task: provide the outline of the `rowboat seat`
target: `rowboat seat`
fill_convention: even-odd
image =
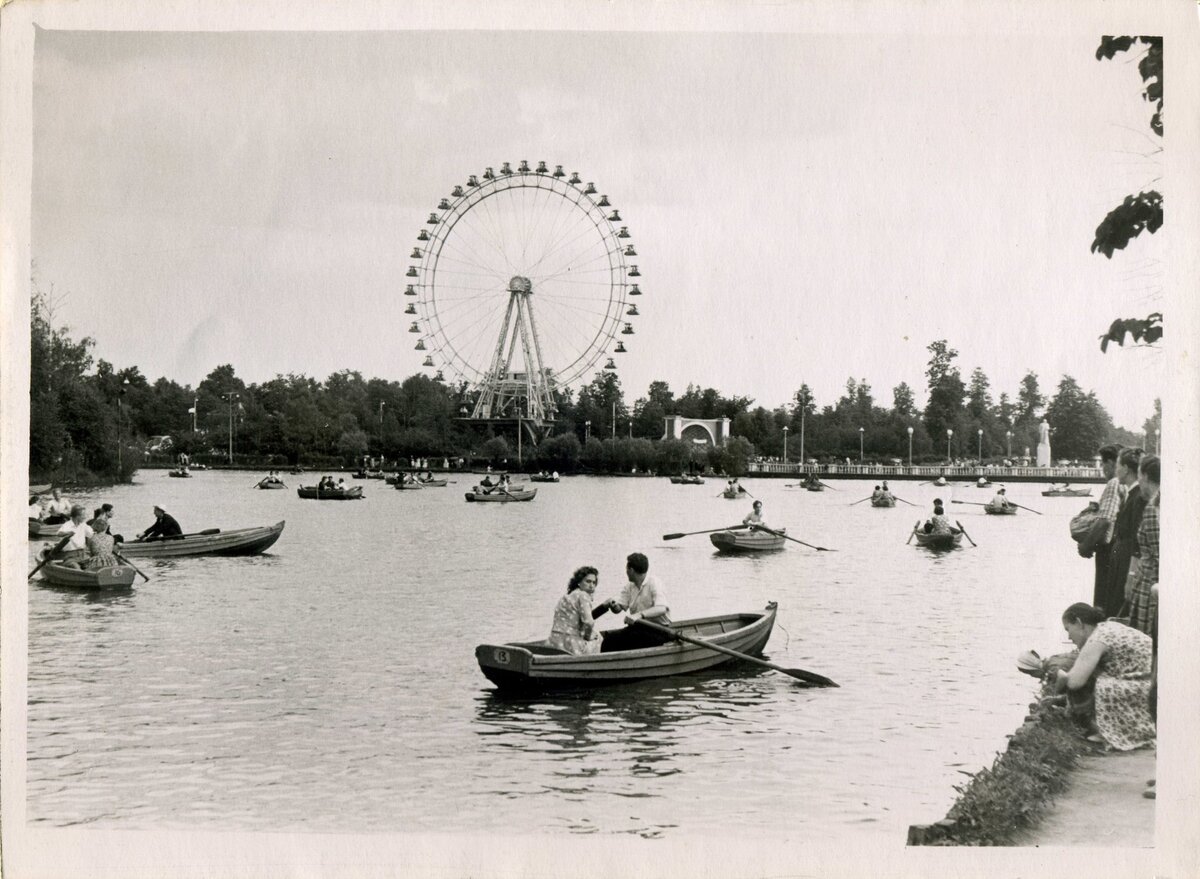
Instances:
[[[572,655],[567,651],[553,647],[544,642],[525,642],[516,644],[532,653],[539,655],[545,655],[549,656],[560,655]]]

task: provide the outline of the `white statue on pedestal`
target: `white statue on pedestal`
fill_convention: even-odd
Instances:
[[[1039,426],[1039,440],[1037,448],[1037,457],[1036,462],[1038,467],[1047,467],[1051,466],[1051,453],[1049,433],[1050,431],[1047,420],[1043,419]]]

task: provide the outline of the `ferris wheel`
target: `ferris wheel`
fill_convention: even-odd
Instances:
[[[555,391],[580,378],[605,358],[604,369],[616,370],[616,355],[623,354],[639,309],[629,298],[641,295],[635,248],[619,213],[591,182],[540,161],[533,170],[522,160],[515,170],[506,161],[497,172],[490,167],[443,197],[417,236],[404,294],[413,298],[404,311],[413,318],[408,332],[418,334],[417,350],[427,352],[422,365],[466,382],[478,393],[472,419],[516,419],[542,425],[555,419]]]

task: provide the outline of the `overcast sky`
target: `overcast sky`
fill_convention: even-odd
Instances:
[[[848,376],[868,379],[880,404],[891,405],[891,387],[906,380],[923,400],[927,343],[944,337],[959,351],[964,377],[980,365],[999,396],[1032,368],[1050,393],[1065,372],[1096,393],[1121,425],[1139,430],[1164,377],[1164,356],[1150,350],[1099,351],[1097,337],[1113,318],[1154,311],[1169,225],[1109,260],[1088,251],[1096,225],[1127,193],[1164,187],[1134,54],[1101,63],[1093,56],[1101,34],[995,37],[560,32],[164,33],[40,31],[35,51],[33,249],[39,287],[65,294],[59,320],[96,339],[96,356],[193,385],[225,361],[247,382],[296,371],[321,379],[342,368],[399,381],[420,369],[401,295],[417,232],[443,195],[486,167],[526,159],[577,170],[609,197],[633,235],[644,294],[619,372],[630,403],[658,378],[681,394],[688,381],[780,406],[807,380],[821,406],[837,399]]]

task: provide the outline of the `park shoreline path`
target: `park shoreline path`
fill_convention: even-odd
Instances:
[[[1152,747],[1126,752],[1114,751],[1084,755],[1071,773],[1068,788],[1053,801],[1037,826],[1019,833],[1011,843],[1017,846],[1078,846],[1152,848],[1154,843],[1155,800],[1145,798],[1146,781],[1156,777],[1156,752]]]

